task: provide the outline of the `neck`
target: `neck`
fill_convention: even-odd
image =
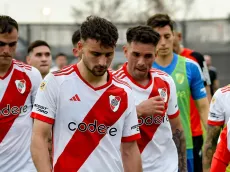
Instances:
[[[9,64],[5,65],[0,65],[0,77],[6,76],[5,75],[8,71],[10,67],[12,62],[8,65]]]
[[[79,61],[81,62],[77,63],[77,66],[79,71],[81,75],[90,85],[94,87],[98,87],[102,86],[107,83],[107,79],[108,75],[107,71],[103,76],[96,76],[94,75],[89,71],[88,70],[84,64],[83,61]]]
[[[45,78],[45,76],[49,73],[45,74],[41,74],[43,79]]]
[[[157,57],[155,61],[161,66],[165,67],[169,65],[169,63],[170,65],[173,59],[173,53],[170,54],[165,56],[157,56]]]
[[[179,53],[178,51],[179,56],[183,51],[184,49],[181,45],[179,48]]]
[[[134,76],[131,72],[128,67],[128,64],[126,67],[127,71],[129,74],[136,82],[137,83],[142,86],[147,86],[150,80],[150,77],[149,72],[146,77],[140,77],[138,78]]]

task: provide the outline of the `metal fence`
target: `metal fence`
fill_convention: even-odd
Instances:
[[[230,65],[230,23],[228,19],[220,19],[218,20],[205,20],[183,21],[179,22],[182,31],[183,37],[183,45],[190,48],[200,52],[204,54],[208,54],[212,55],[213,59],[213,65],[217,68],[221,85],[222,86],[230,83],[230,78],[228,65]],[[19,29],[20,39],[18,47],[18,57],[22,59],[25,57],[28,44],[34,41],[39,39],[47,41],[51,45],[52,49],[52,54],[56,54],[59,52],[63,52],[69,55],[69,59],[73,59],[72,52],[72,46],[71,39],[72,35],[75,30],[79,29],[79,24],[25,24],[20,24]],[[138,25],[139,24],[126,23],[121,24],[116,24],[119,32],[119,37],[116,56],[114,60],[114,64],[120,61],[125,61],[122,51],[122,45],[124,45],[126,40],[125,35],[127,29],[132,26]]]

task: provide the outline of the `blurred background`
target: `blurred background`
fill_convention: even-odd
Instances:
[[[230,83],[230,75],[228,75],[230,64],[230,0],[224,0],[150,0],[63,0],[41,0],[37,1],[33,0],[0,0],[0,14],[11,15],[19,24],[19,34],[20,36],[17,49],[17,59],[24,61],[27,52],[27,48],[30,43],[38,39],[47,41],[51,48],[53,56],[60,52],[67,53],[69,63],[76,63],[77,59],[72,54],[72,47],[71,38],[74,31],[78,29],[82,21],[89,15],[97,15],[106,18],[114,23],[117,27],[119,31],[119,39],[113,65],[127,61],[125,60],[122,50],[122,46],[126,43],[125,34],[128,27],[140,24],[144,24],[148,17],[158,12],[167,13],[175,20],[179,23],[180,29],[183,35],[183,46],[193,49],[204,54],[212,55],[212,65],[217,68],[220,87]]]

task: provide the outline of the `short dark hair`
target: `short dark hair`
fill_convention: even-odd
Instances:
[[[28,49],[27,53],[28,51],[28,54],[33,51],[34,48],[41,46],[46,46],[50,49],[51,49],[48,43],[42,40],[37,40],[33,42],[29,45]]]
[[[89,38],[92,39],[94,39],[101,42],[101,45],[105,47],[115,47],[118,39],[118,31],[116,27],[116,26],[106,19],[95,16],[90,16],[88,17],[87,17],[86,21],[83,22],[80,29],[80,33],[81,39],[86,40]]]
[[[172,20],[171,19],[168,14],[156,14],[154,15],[147,20],[147,25],[153,28],[162,27],[164,27],[168,25],[171,29],[173,32],[174,28],[173,30],[174,21]]]
[[[128,43],[134,42],[138,42],[146,44],[153,44],[155,46],[157,45],[160,39],[160,35],[156,32],[149,26],[135,26],[137,27],[132,27],[127,30],[126,34],[126,38]]]
[[[72,36],[72,43],[74,47],[76,43],[77,44],[80,40],[80,29],[76,30]]]
[[[14,19],[9,16],[4,15],[0,15],[0,34],[9,33],[11,33],[14,27],[18,32],[18,24]]]
[[[56,59],[60,56],[65,56],[67,59],[67,55],[64,53],[61,52],[59,53],[55,56],[55,60]]]

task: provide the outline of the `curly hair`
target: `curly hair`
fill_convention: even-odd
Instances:
[[[129,28],[126,33],[126,38],[128,43],[134,42],[138,42],[146,44],[153,44],[155,46],[157,45],[160,39],[160,35],[156,32],[149,26],[137,26],[135,27]]]
[[[171,29],[173,32],[174,28],[173,27],[175,22],[172,20],[171,19],[169,16],[170,15],[164,14],[156,14],[154,15],[147,20],[147,25],[153,28],[162,27],[164,27],[168,25]]]
[[[79,29],[75,31],[72,36],[72,45],[75,46],[80,40],[80,30]]]
[[[80,28],[80,32],[81,40],[82,38],[85,42],[88,39],[94,39],[98,41],[100,41],[101,45],[105,47],[115,47],[118,39],[118,31],[116,27],[116,26],[106,19],[95,16],[91,16],[87,17],[86,21],[83,22]]]
[[[4,15],[0,15],[0,34],[9,33],[11,33],[14,27],[18,32],[18,24],[14,19],[9,16]]]

